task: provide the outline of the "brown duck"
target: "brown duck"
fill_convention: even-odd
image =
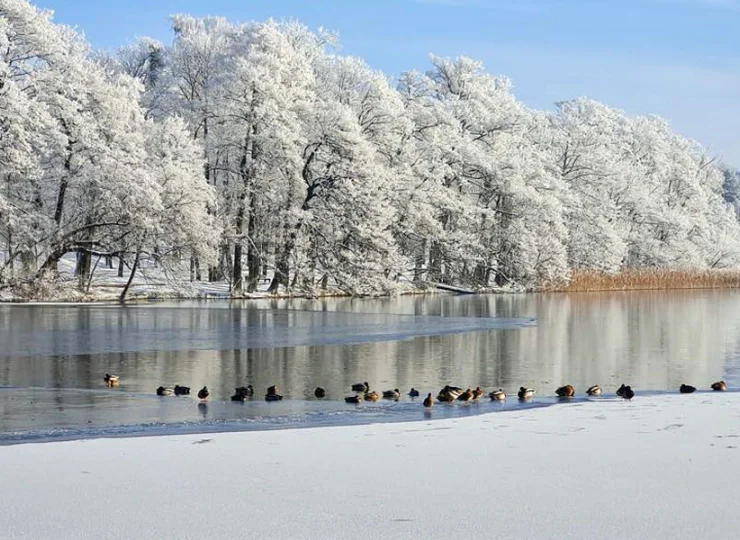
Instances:
[[[716,382],[711,385],[711,389],[714,391],[726,391],[727,389],[727,384],[723,381],[719,381],[717,382]]]
[[[423,404],[425,408],[429,408],[433,407],[434,403],[434,401],[432,398],[432,393],[429,393],[427,397],[424,400]]]
[[[555,391],[556,395],[560,397],[573,397],[575,394],[575,390],[573,386],[571,385],[566,385],[559,388]]]
[[[459,401],[463,401],[467,403],[473,399],[473,391],[469,388],[464,392],[457,398]]]

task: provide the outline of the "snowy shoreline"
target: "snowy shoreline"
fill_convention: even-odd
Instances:
[[[740,525],[740,519],[730,502],[740,495],[738,406],[739,393],[703,393],[691,395],[639,396],[631,402],[609,399],[466,418],[409,423],[125,439],[107,439],[0,447],[0,473],[10,487],[0,494],[0,527],[9,539],[45,536],[51,522],[57,538],[206,537],[225,538],[248,533],[265,538],[374,538],[380,535],[408,538],[490,534],[502,538],[668,538],[724,535]]]

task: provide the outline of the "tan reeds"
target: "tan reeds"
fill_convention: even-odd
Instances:
[[[645,268],[647,269],[632,269],[613,274],[593,271],[576,271],[572,273],[569,281],[544,284],[539,290],[546,292],[588,292],[611,291],[648,290],[690,289],[707,289],[740,288],[740,270],[723,269],[719,270],[674,270]]]

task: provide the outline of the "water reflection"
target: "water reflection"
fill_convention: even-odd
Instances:
[[[507,390],[511,395],[521,384],[537,388],[540,396],[551,395],[555,387],[570,382],[580,393],[596,382],[610,392],[624,380],[639,390],[674,390],[684,381],[702,387],[724,377],[731,386],[739,386],[740,293],[733,291],[677,291],[603,294],[409,297],[377,300],[351,299],[274,301],[261,303],[187,302],[129,308],[107,307],[0,307],[0,365],[0,413],[0,442],[16,432],[21,437],[55,430],[127,426],[125,433],[145,432],[144,424],[251,422],[256,426],[322,424],[425,418],[419,401],[383,402],[376,405],[348,406],[343,401],[353,383],[367,381],[378,391],[398,387],[405,393],[413,386],[424,394],[446,384]],[[235,387],[253,383],[259,394],[275,383],[286,397],[285,402],[233,404],[228,401]],[[194,399],[158,398],[152,394],[158,385],[210,386],[210,405],[198,408]],[[498,404],[482,403],[476,407],[434,408],[433,417],[497,410]],[[107,371],[121,376],[120,388],[105,390],[102,378]],[[327,389],[327,401],[317,401],[312,394],[318,385]],[[265,348],[269,343],[296,344],[306,345]],[[537,318],[537,327],[527,325],[530,318]],[[532,404],[555,401],[539,399]]]

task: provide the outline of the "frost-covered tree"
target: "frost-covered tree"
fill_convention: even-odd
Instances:
[[[7,246],[5,269],[12,270],[16,259],[24,263],[18,277],[42,279],[56,270],[57,263],[68,253],[77,253],[80,284],[83,289],[89,280],[92,256],[124,256],[128,246],[136,246],[137,254],[150,244],[155,235],[159,244],[175,245],[177,236],[189,227],[201,228],[201,234],[190,237],[206,243],[187,247],[204,251],[214,231],[202,232],[208,221],[198,217],[180,220],[176,234],[167,234],[164,224],[192,202],[167,197],[172,183],[186,182],[198,204],[204,208],[209,197],[206,183],[193,184],[187,172],[192,162],[192,146],[176,158],[168,175],[160,174],[163,163],[153,142],[160,134],[146,118],[140,103],[141,85],[129,75],[110,72],[90,56],[86,45],[72,29],[51,23],[51,15],[18,0],[0,1],[0,37],[4,53],[0,61],[0,99],[7,103],[0,114],[4,132],[0,146],[0,174],[6,185],[0,205],[0,231]],[[186,134],[182,125],[168,121],[170,139]],[[0,275],[4,280],[10,275],[6,270]]]
[[[270,21],[236,24],[219,17],[173,16],[171,44],[141,37],[112,56],[93,52],[75,31],[52,22],[51,15],[20,0],[0,0],[0,240],[4,254],[0,282],[48,278],[65,255],[76,253],[80,287],[89,285],[94,257],[117,257],[128,265],[132,279],[142,258],[150,257],[166,270],[198,280],[206,267],[210,281],[228,281],[234,296],[253,292],[268,277],[270,292],[332,288],[355,294],[385,292],[406,281],[441,283],[484,289],[500,285],[533,288],[583,270],[613,272],[636,267],[683,268],[722,268],[740,265],[740,223],[737,218],[737,175],[718,166],[698,144],[675,134],[664,120],[650,116],[634,117],[585,97],[558,103],[554,112],[531,111],[515,98],[510,80],[489,75],[480,62],[433,57],[426,73],[409,71],[394,82],[359,59],[338,54],[336,36],[321,30],[314,33],[301,24]]]

